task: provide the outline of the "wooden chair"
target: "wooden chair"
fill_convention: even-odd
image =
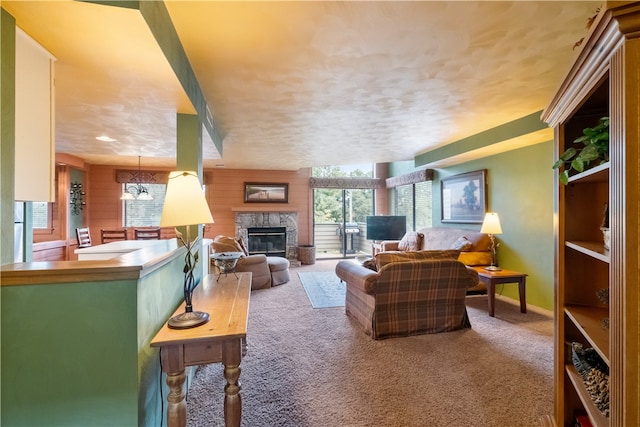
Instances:
[[[78,244],[78,248],[90,247],[92,244],[90,232],[89,228],[78,228],[76,229],[76,233]]]
[[[102,244],[114,241],[128,240],[128,236],[127,231],[124,227],[120,229],[101,229],[101,242]]]
[[[147,240],[160,239],[161,230],[159,226],[154,228],[139,228],[134,229],[134,235],[136,240]]]

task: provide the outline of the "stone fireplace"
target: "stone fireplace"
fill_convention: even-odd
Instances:
[[[286,248],[283,256],[290,260],[297,260],[297,254],[298,235],[297,230],[297,212],[276,211],[278,212],[236,212],[235,216],[236,236],[241,237],[246,247],[249,248],[249,241],[248,230],[262,228],[269,229],[283,227],[286,232]]]

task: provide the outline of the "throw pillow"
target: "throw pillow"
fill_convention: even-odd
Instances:
[[[466,265],[470,266],[474,266],[491,265],[491,252],[487,251],[475,251],[473,252],[465,252],[460,254],[459,259],[462,262]]]
[[[452,249],[462,251],[468,251],[472,246],[472,242],[468,240],[465,236],[461,236],[451,245],[450,249]]]
[[[248,256],[249,254],[245,246],[242,238],[240,237],[236,237],[236,240],[239,247],[245,256]]]
[[[401,251],[415,252],[420,250],[422,246],[422,241],[425,236],[421,233],[416,232],[412,231],[406,233],[401,240],[398,245],[398,249]]]

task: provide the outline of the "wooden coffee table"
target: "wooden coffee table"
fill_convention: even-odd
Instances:
[[[495,284],[517,283],[519,289],[520,309],[521,313],[526,313],[526,280],[527,274],[509,270],[502,270],[494,271],[486,270],[484,265],[471,267],[478,272],[480,282],[486,285],[488,296],[488,304],[489,314],[491,317],[495,317]]]

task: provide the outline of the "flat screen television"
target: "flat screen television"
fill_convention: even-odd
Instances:
[[[367,216],[366,221],[367,240],[377,241],[380,240],[400,240],[406,232],[406,216]]]

